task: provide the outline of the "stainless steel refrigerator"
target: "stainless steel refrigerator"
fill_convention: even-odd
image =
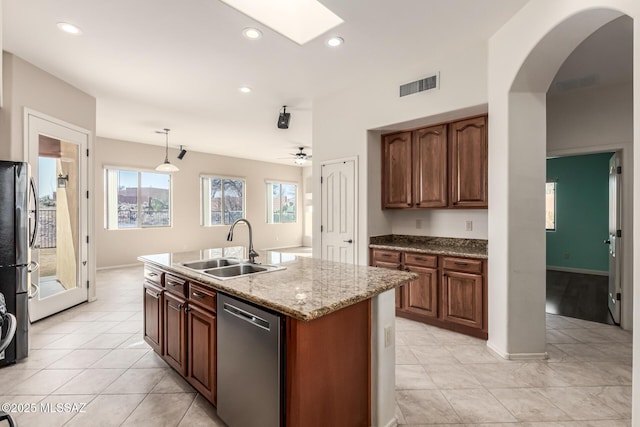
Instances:
[[[28,164],[22,162],[0,161],[0,292],[4,295],[8,312],[13,313],[17,320],[17,327],[13,341],[0,357],[0,367],[13,363],[28,356],[28,337],[29,321],[28,310],[29,276],[30,269],[38,264],[30,263],[29,253],[30,248],[35,242],[37,230],[37,193],[35,184],[31,178]],[[0,336],[4,337],[7,332],[4,325]]]

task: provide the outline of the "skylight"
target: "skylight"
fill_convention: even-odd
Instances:
[[[302,45],[335,27],[344,21],[319,2],[315,0],[273,0],[267,1],[245,0],[222,0],[223,2],[285,36],[298,44]]]

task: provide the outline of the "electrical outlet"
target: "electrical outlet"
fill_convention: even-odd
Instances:
[[[421,219],[417,219],[416,222],[416,229],[422,229],[422,221]]]
[[[465,223],[465,230],[468,231],[472,231],[473,229],[473,221],[469,220],[466,220]]]
[[[388,326],[384,328],[384,330],[385,348],[390,347],[393,343],[393,330],[391,326]]]

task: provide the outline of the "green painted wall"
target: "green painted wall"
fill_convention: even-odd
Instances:
[[[596,154],[547,159],[547,181],[556,181],[556,231],[546,231],[547,266],[552,266],[608,271],[608,246],[603,243],[608,237],[608,176],[609,160],[612,153]]]

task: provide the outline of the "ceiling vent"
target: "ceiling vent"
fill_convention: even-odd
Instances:
[[[422,79],[401,85],[399,89],[399,93],[400,97],[402,97],[413,94],[426,91],[437,89],[439,88],[439,73],[435,73],[431,75]]]

